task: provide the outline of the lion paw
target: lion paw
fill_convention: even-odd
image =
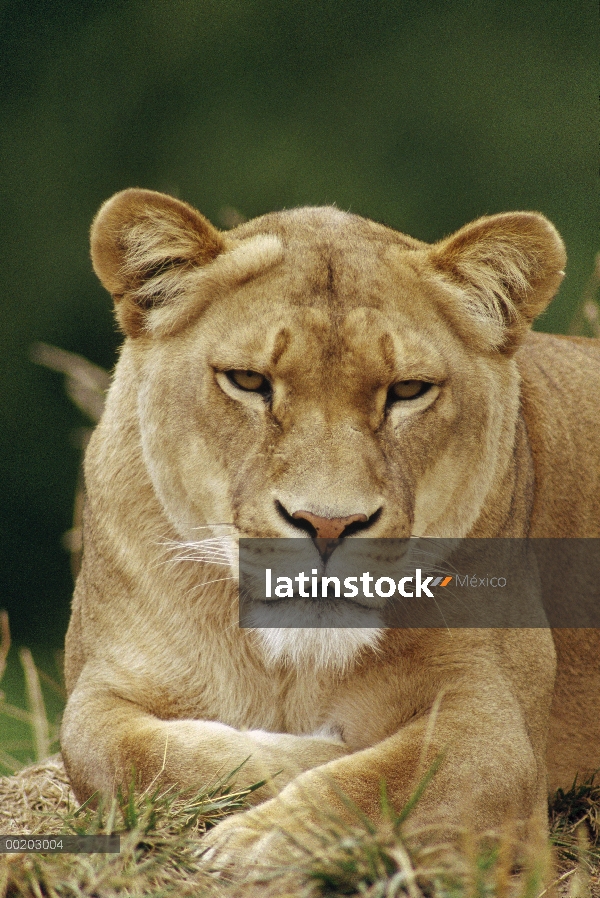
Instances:
[[[289,870],[289,866],[300,859],[302,852],[295,840],[290,821],[281,821],[279,825],[269,819],[269,815],[260,813],[261,809],[256,809],[228,818],[204,836],[201,844],[202,856],[208,871],[235,879],[249,875],[254,879],[273,876],[284,869]]]

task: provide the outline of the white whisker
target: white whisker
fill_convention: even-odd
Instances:
[[[225,567],[231,567],[231,536],[212,536],[197,540],[164,540],[160,543],[170,556],[159,564],[187,563],[207,564]],[[203,527],[194,529],[206,529]]]
[[[236,579],[233,577],[224,577],[222,578],[218,578],[200,583],[196,584],[184,592],[184,597],[187,598],[197,592],[201,588],[208,585],[216,583],[223,582],[233,581]],[[237,604],[237,597],[235,600]]]

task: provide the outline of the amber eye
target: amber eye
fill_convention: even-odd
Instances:
[[[390,388],[388,396],[389,401],[400,400],[409,400],[417,398],[424,394],[431,388],[432,383],[420,380],[404,380],[396,383]]]
[[[230,370],[225,373],[230,382],[240,389],[251,392],[257,392],[264,396],[270,395],[271,389],[271,385],[265,376],[257,372],[250,370]]]

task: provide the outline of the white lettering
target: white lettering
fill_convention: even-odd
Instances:
[[[433,594],[428,588],[428,584],[435,578],[431,577],[433,576],[427,577],[423,580],[421,578],[421,569],[416,568],[416,596],[421,597],[423,592],[427,596],[433,598]]]
[[[359,591],[357,585],[356,585],[358,577],[351,576],[353,577],[347,577],[344,581],[344,586],[347,591],[343,593],[345,598],[352,598],[357,596]]]
[[[341,594],[340,589],[340,579],[334,576],[332,577],[322,577],[322,597],[326,598],[328,595],[328,587],[329,583],[333,583],[335,591],[335,597],[339,598]]]
[[[369,584],[375,579],[367,572],[361,575],[359,579],[361,580],[363,587],[363,595],[370,598],[373,597],[373,593],[369,591]]]
[[[287,577],[277,577],[277,585],[275,588],[275,595],[279,598],[292,598],[294,594],[292,579]]]
[[[304,592],[304,585],[311,579],[301,571],[294,579],[298,582],[299,588],[299,593],[301,597],[307,598],[311,597],[308,592]]]
[[[398,589],[400,594],[404,597],[410,598],[414,597],[414,592],[406,592],[404,586],[405,583],[412,582],[413,577],[403,577],[398,583]]]
[[[375,586],[375,591],[379,597],[388,598],[394,594],[396,587],[396,583],[392,578],[388,577],[381,577],[376,581]],[[382,586],[385,582],[388,588],[388,592],[384,592]]]

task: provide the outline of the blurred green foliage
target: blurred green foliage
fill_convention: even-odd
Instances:
[[[68,559],[59,541],[69,525],[79,453],[71,434],[83,422],[66,399],[59,376],[30,364],[29,345],[39,339],[79,353],[108,368],[114,364],[118,342],[107,297],[94,279],[88,258],[87,235],[93,213],[105,198],[128,185],[168,191],[195,204],[217,224],[225,224],[227,206],[249,217],[277,208],[329,202],[379,220],[422,239],[434,240],[480,214],[513,209],[540,209],[552,219],[565,237],[570,257],[568,275],[557,302],[540,325],[547,330],[565,330],[581,295],[598,247],[596,200],[596,5],[587,0],[233,0],[5,0],[0,3],[0,153],[2,318],[1,340],[2,482],[0,603],[9,609],[15,641],[60,643],[67,621],[71,582]]]

